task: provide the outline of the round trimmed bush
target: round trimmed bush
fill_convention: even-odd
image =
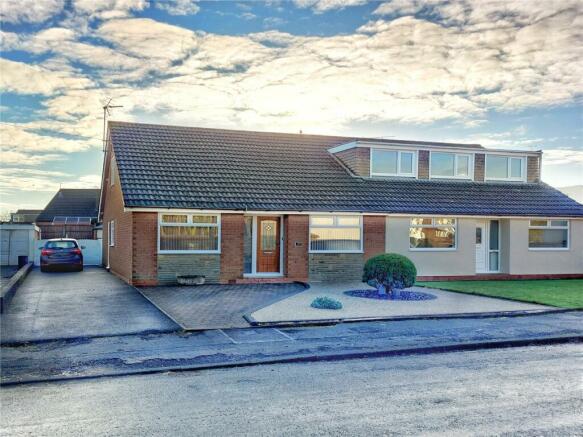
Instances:
[[[368,283],[372,283],[378,290],[381,295],[386,287],[386,291],[398,290],[410,287],[414,285],[417,274],[416,267],[410,259],[402,255],[389,253],[378,255],[369,259],[364,266],[363,281]]]
[[[343,306],[341,302],[335,299],[326,296],[322,296],[314,299],[311,304],[311,307],[319,309],[326,309],[337,310],[342,309]]]

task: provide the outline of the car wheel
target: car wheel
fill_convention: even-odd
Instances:
[[[83,272],[83,265],[80,265],[77,269],[77,271],[81,272],[82,270]]]

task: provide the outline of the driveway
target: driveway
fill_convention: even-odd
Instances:
[[[170,317],[185,330],[194,330],[249,327],[251,325],[242,317],[248,313],[299,293],[306,289],[303,285],[296,283],[286,284],[257,284],[182,286],[150,287],[139,290],[162,311]]]
[[[1,343],[8,343],[70,338],[104,336],[153,332],[169,332],[180,328],[149,302],[136,290],[102,268],[87,266],[83,272],[43,273],[35,268],[20,286],[5,313],[1,318]]]

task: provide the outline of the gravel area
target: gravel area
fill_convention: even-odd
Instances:
[[[409,290],[419,292],[429,293],[437,297],[436,299],[420,301],[405,301],[366,299],[346,295],[344,291],[355,290],[374,289],[364,283],[340,283],[322,284],[312,283],[308,290],[253,312],[251,316],[258,322],[275,322],[382,317],[392,317],[455,314],[464,314],[496,312],[550,310],[555,309],[546,306],[478,296],[420,287],[413,287]],[[329,296],[342,302],[343,308],[339,310],[323,310],[310,307],[311,302],[318,296]]]

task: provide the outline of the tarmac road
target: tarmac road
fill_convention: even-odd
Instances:
[[[583,346],[579,344],[516,348],[331,362],[260,366],[178,373],[171,373],[2,387],[0,396],[2,404],[2,435],[140,435],[202,435],[207,436],[252,435],[478,435],[516,434],[527,435],[581,435],[583,428]]]

